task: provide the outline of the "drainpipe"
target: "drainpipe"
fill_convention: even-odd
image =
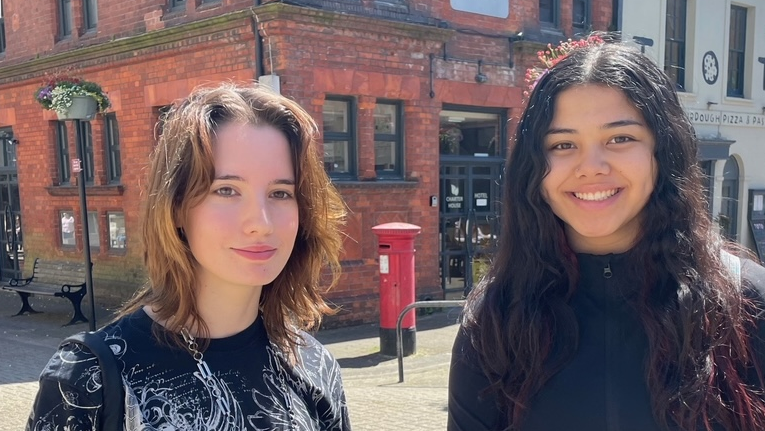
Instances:
[[[257,16],[253,10],[251,20],[251,24],[253,33],[255,37],[256,43],[255,68],[256,75],[256,79],[265,74],[264,66],[263,47],[263,39],[259,32],[258,27],[259,23],[258,22]],[[262,6],[262,0],[255,0],[255,6]]]

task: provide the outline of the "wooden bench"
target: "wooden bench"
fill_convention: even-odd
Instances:
[[[12,279],[1,289],[18,292],[23,303],[21,309],[16,315],[40,313],[31,307],[28,298],[34,294],[67,298],[72,304],[74,311],[73,317],[65,326],[88,321],[81,309],[81,302],[86,293],[86,281],[85,264],[81,262],[49,261],[37,258],[34,263],[32,276],[28,278]]]

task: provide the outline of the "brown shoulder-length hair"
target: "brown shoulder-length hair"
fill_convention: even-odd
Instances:
[[[180,228],[191,208],[200,203],[208,192],[215,176],[213,151],[216,130],[228,122],[274,127],[285,135],[289,144],[296,183],[296,195],[299,211],[299,228],[293,251],[284,269],[271,284],[264,286],[260,299],[261,314],[271,341],[288,354],[299,344],[298,330],[316,327],[321,321],[322,315],[333,312],[321,296],[319,285],[325,265],[332,271],[327,288],[336,284],[340,274],[339,255],[342,243],[341,228],[345,221],[346,207],[323,169],[316,143],[318,128],[311,116],[295,102],[262,87],[225,83],[213,88],[199,88],[171,108],[163,119],[161,136],[151,158],[146,194],[142,214],[142,236],[148,283],[122,309],[118,318],[147,305],[151,306],[169,333],[178,334],[183,325],[191,324],[202,338],[208,338],[209,332],[196,307],[195,274],[196,261]],[[180,344],[181,340],[176,334],[170,341]]]

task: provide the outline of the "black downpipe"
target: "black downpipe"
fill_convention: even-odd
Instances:
[[[253,16],[251,18],[251,24],[253,33],[255,37],[256,43],[256,48],[257,52],[255,56],[255,65],[256,79],[265,74],[264,60],[263,47],[263,39],[259,32],[259,24],[253,12]],[[262,6],[262,0],[255,0],[255,7]]]

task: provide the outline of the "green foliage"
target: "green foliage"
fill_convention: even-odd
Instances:
[[[72,104],[72,97],[77,96],[89,96],[94,98],[97,103],[97,110],[102,113],[106,111],[111,105],[107,95],[98,84],[78,78],[66,76],[56,76],[46,80],[43,84],[35,93],[35,98],[41,105],[44,109],[53,110],[61,114],[65,114]]]

